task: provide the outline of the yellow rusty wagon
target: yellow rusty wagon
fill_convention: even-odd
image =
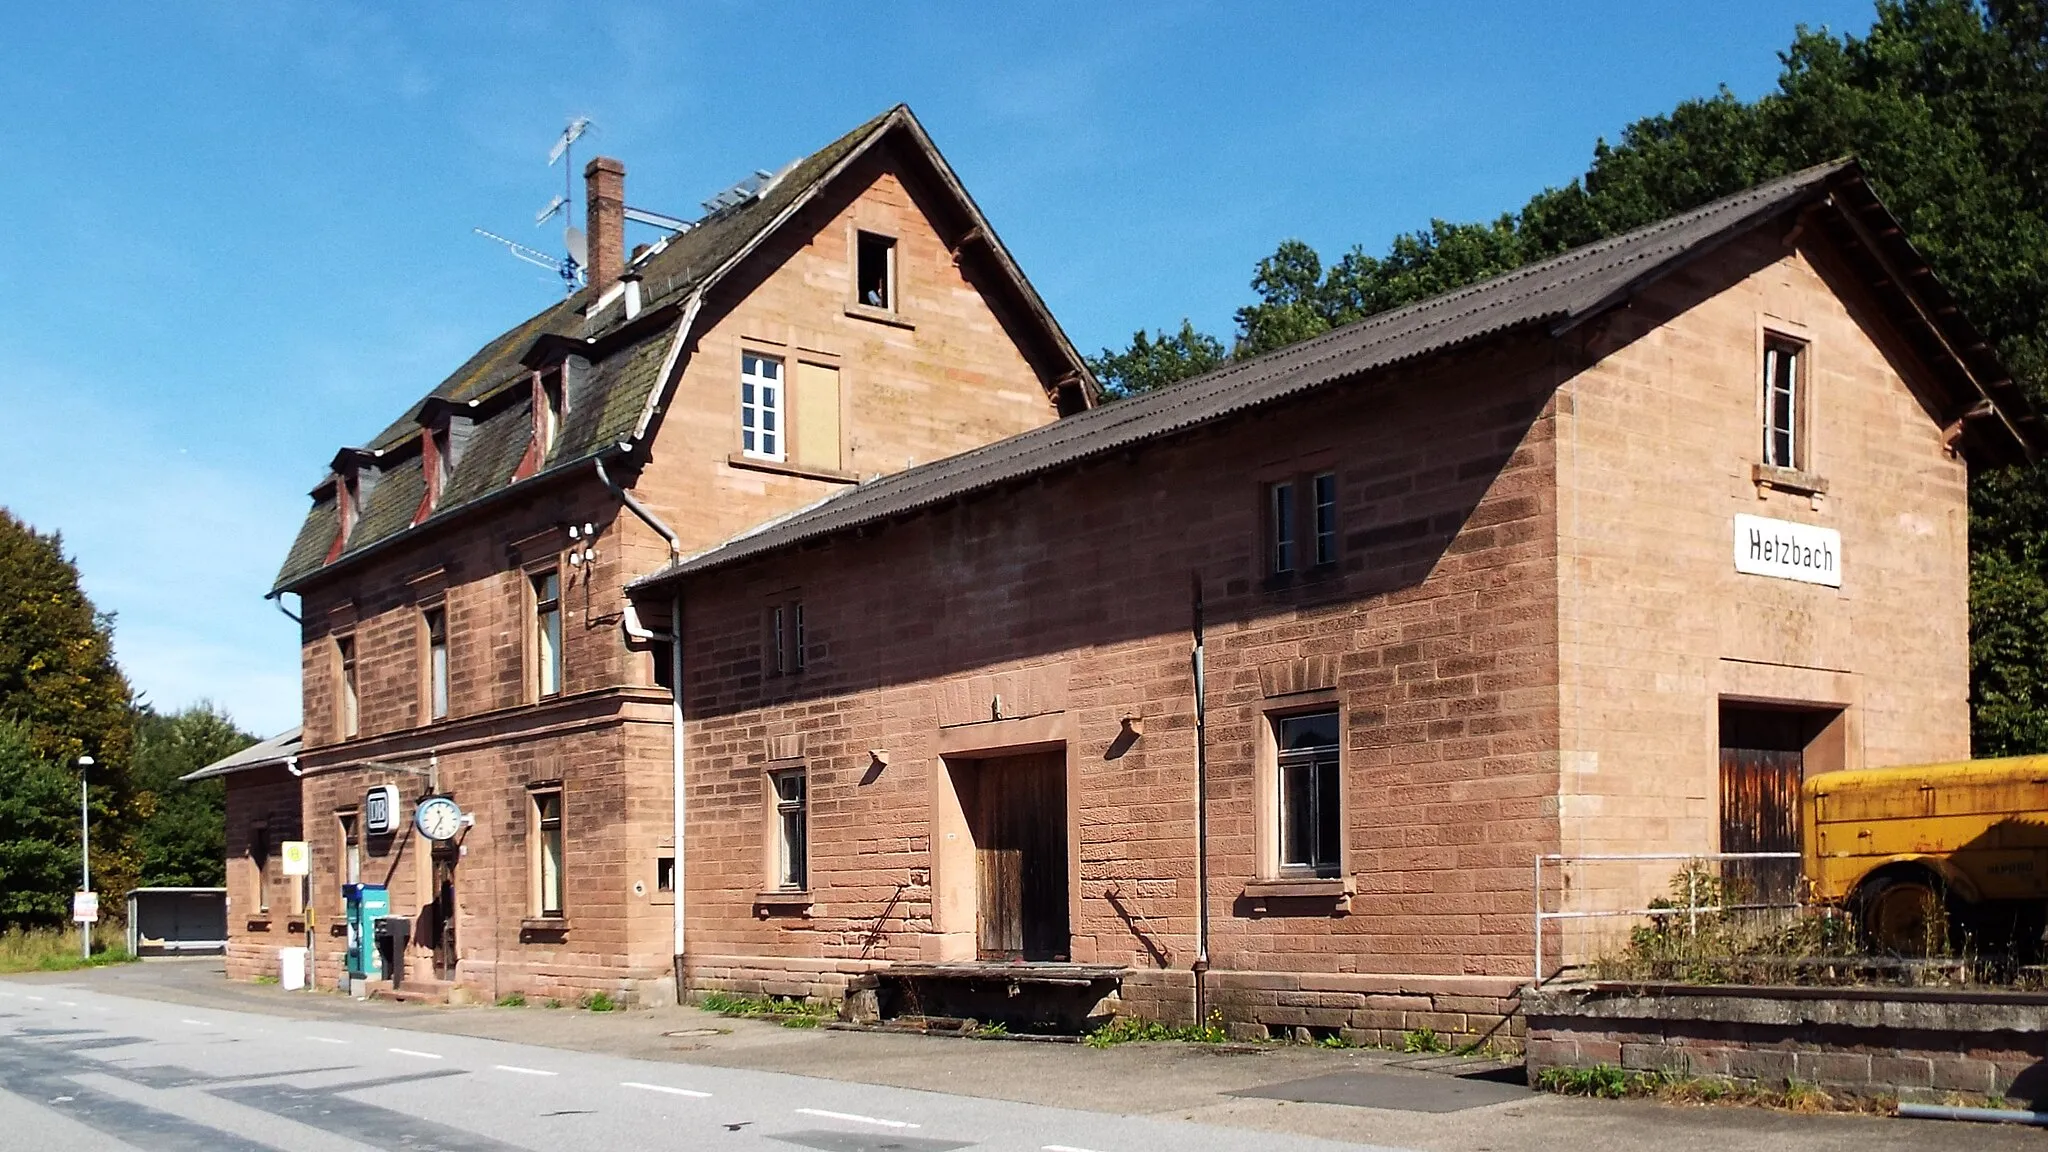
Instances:
[[[1985,937],[2006,936],[2030,948],[2039,941],[2048,907],[2048,755],[1821,773],[1806,780],[1802,790],[1804,870],[1813,900],[1852,908],[1871,946],[1900,955],[1922,955],[1956,939],[1958,929]]]

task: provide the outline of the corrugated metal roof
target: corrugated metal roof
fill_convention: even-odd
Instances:
[[[282,764],[297,755],[301,747],[302,728],[296,726],[267,740],[260,742],[181,777],[181,781],[192,782]]]
[[[1075,415],[1002,441],[859,485],[633,582],[634,589],[728,565],[815,538],[900,516],[980,490],[1016,481],[1216,420],[1318,387],[1451,349],[1514,329],[1576,320],[1604,309],[1661,271],[1825,193],[1828,181],[1855,168],[1852,161],[1809,168],[1637,230],[1584,246],[1473,285],[1373,317],[1280,350],[1172,386]]]

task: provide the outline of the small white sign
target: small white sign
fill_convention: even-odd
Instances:
[[[72,919],[78,923],[92,923],[98,920],[98,898],[96,892],[74,892],[72,911]]]
[[[310,856],[308,843],[304,841],[285,841],[280,844],[283,876],[307,876],[310,871]]]
[[[381,785],[368,789],[364,803],[364,829],[367,835],[387,835],[397,832],[400,826],[400,800],[398,788],[394,785]]]
[[[1835,587],[1841,587],[1843,556],[1839,530],[1746,514],[1734,516],[1734,563],[1738,572]]]

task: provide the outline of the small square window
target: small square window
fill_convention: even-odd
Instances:
[[[676,860],[674,856],[662,856],[657,858],[656,865],[656,891],[661,892],[673,892],[675,888],[675,866]]]
[[[894,311],[896,306],[895,264],[897,243],[893,238],[863,231],[857,233],[857,258],[856,279],[857,301],[865,306]]]

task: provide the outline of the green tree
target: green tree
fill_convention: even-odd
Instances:
[[[133,775],[139,883],[158,886],[217,886],[224,882],[224,783],[218,779],[186,783],[179,778],[255,743],[257,738],[237,728],[230,719],[208,703],[167,716],[145,707],[137,715]]]
[[[0,924],[55,924],[68,918],[70,898],[79,876],[76,778],[66,769],[37,754],[29,734],[17,725],[0,722]]]
[[[1880,0],[1872,26],[1860,37],[1801,27],[1784,53],[1778,89],[1749,103],[1723,91],[1630,124],[1615,142],[1599,141],[1584,176],[1533,196],[1520,211],[1488,224],[1444,224],[1396,238],[1383,258],[1354,249],[1328,270],[1311,246],[1289,239],[1258,265],[1251,285],[1259,299],[1238,311],[1234,356],[1254,355],[1687,209],[1772,177],[1842,156],[1856,156],[1915,244],[2040,405],[2048,377],[2048,0]],[[1973,477],[1971,497],[1973,731],[1979,755],[2048,751],[2048,485],[2048,466],[1983,471]]]
[[[1215,338],[1196,331],[1189,320],[1183,319],[1179,332],[1170,334],[1162,330],[1150,336],[1142,330],[1134,332],[1130,346],[1120,353],[1105,348],[1100,356],[1089,358],[1089,366],[1103,387],[1105,396],[1113,400],[1158,388],[1211,370],[1226,361],[1223,345]]]

